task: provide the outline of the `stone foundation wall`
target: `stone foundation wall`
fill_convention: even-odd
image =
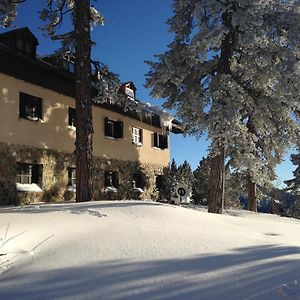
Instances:
[[[25,204],[37,202],[61,202],[74,200],[75,196],[73,192],[68,191],[68,167],[75,167],[75,155],[68,153],[64,153],[47,149],[42,149],[19,145],[11,145],[0,143],[0,205],[13,204]],[[94,183],[94,200],[134,199],[148,199],[157,200],[159,196],[155,185],[156,175],[163,174],[163,166],[147,164],[139,164],[138,162],[114,160],[106,160],[94,157],[93,161]],[[17,163],[21,163],[38,164],[43,165],[42,170],[42,180],[41,184],[42,192],[38,193],[34,192],[16,192]],[[119,171],[119,185],[117,193],[104,193],[104,175],[105,171]],[[145,183],[144,192],[140,195],[135,194],[132,190],[133,173],[141,173]]]

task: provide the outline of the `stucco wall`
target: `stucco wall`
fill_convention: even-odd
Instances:
[[[73,153],[74,149],[75,135],[75,130],[68,127],[68,106],[75,107],[75,100],[69,97],[6,75],[0,73],[0,142],[6,143],[23,145],[46,149],[50,149],[68,153]],[[94,155],[99,158],[104,159],[112,159],[124,161],[139,162],[142,164],[150,164],[162,166],[166,166],[169,161],[169,149],[162,150],[153,147],[152,134],[154,131],[160,133],[160,129],[154,127],[111,111],[98,107],[93,107],[94,145]],[[43,123],[39,122],[35,122],[19,118],[19,92],[27,93],[42,98],[43,112]],[[116,140],[106,138],[104,134],[104,118],[106,117],[123,121],[124,125],[124,138]],[[133,145],[131,141],[131,126],[139,127],[143,129],[143,145],[140,147]]]

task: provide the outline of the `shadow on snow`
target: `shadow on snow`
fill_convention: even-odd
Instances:
[[[300,254],[300,247],[285,247],[272,245],[257,247],[239,248],[229,253],[153,261],[113,261],[103,262],[64,269],[57,269],[46,271],[24,273],[18,274],[18,270],[2,274],[0,285],[0,299],[28,299],[32,300],[39,299],[120,299],[141,300],[150,299],[154,300],[233,299],[300,299],[300,286],[290,290],[297,296],[291,298],[288,288],[279,288],[284,284],[300,278],[300,260],[287,256]]]

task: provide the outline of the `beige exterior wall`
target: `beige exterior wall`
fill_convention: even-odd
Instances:
[[[6,75],[0,73],[0,142],[14,144],[25,145],[35,147],[55,150],[64,152],[73,153],[74,149],[75,135],[75,130],[68,127],[68,106],[75,107],[75,100],[69,97]],[[143,164],[147,163],[165,166],[169,163],[169,149],[162,150],[153,147],[152,133],[156,132],[160,133],[160,129],[154,127],[111,111],[98,107],[93,107],[94,143],[94,155],[103,159],[112,159],[126,161],[138,161]],[[25,119],[19,118],[19,93],[22,92],[42,98],[43,112],[43,123],[30,121]],[[123,121],[124,137],[117,140],[106,138],[104,134],[104,118],[106,117],[116,120]],[[132,144],[131,130],[132,126],[143,129],[143,145],[140,147]]]

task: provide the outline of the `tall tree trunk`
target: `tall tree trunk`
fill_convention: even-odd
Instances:
[[[93,132],[92,117],[91,86],[91,48],[90,25],[91,16],[90,15],[90,0],[75,0],[74,10],[73,14],[74,18],[75,42],[75,56],[76,78],[76,151],[76,202],[92,201],[93,192],[92,169],[92,154],[93,150],[92,143],[92,136]]]
[[[224,194],[225,172],[225,166],[224,162],[225,158],[225,152],[224,145],[223,145],[219,143],[218,146],[219,150],[219,154],[211,158],[211,178],[210,189],[209,202],[208,211],[212,213],[222,213],[223,208],[224,204]]]
[[[256,189],[256,183],[253,182],[250,175],[248,175],[247,189],[248,199],[248,210],[251,211],[257,212],[257,203],[256,198],[257,200]]]

